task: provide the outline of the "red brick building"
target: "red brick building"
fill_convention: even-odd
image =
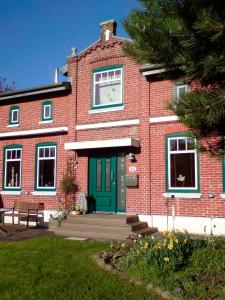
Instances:
[[[59,188],[67,157],[72,155],[76,162],[76,179],[80,191],[84,191],[91,199],[93,211],[104,212],[138,214],[141,220],[147,220],[150,226],[154,226],[162,230],[175,228],[192,232],[217,234],[224,233],[225,211],[223,176],[224,162],[210,157],[206,154],[199,154],[193,146],[195,142],[188,136],[188,131],[170,111],[166,109],[166,102],[188,91],[187,85],[183,82],[171,82],[160,78],[161,69],[153,65],[139,66],[122,52],[122,46],[124,39],[116,36],[116,23],[112,20],[100,24],[100,39],[77,55],[74,49],[62,71],[69,78],[69,82],[0,94],[1,109],[0,152],[0,176],[2,176],[1,200],[3,206],[11,206],[14,200],[19,197],[27,200],[43,202],[45,209],[45,219],[48,220],[49,213],[59,207]]]

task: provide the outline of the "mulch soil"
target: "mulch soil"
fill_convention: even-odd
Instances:
[[[54,232],[52,232],[45,228],[37,227],[29,227],[27,230],[26,226],[22,225],[5,225],[4,228],[4,233],[3,235],[0,231],[0,242],[11,242],[29,239],[42,236],[53,236],[54,234]]]

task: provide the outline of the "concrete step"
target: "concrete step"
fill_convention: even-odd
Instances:
[[[108,232],[109,234],[114,233],[118,233],[127,234],[127,235],[131,234],[132,230],[131,226],[127,225],[121,226],[115,226],[114,224],[110,225],[102,225],[90,224],[82,223],[78,224],[66,223],[61,223],[61,229],[63,229],[71,231],[77,231],[88,232],[86,231],[95,232]]]
[[[55,231],[55,235],[59,236],[70,237],[91,238],[89,239],[101,239],[110,241],[111,240],[117,240],[124,241],[127,239],[127,235],[116,233],[110,233],[110,236],[108,233],[100,232],[91,232],[73,231],[67,230],[59,229]]]

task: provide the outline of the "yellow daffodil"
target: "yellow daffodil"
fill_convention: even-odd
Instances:
[[[176,244],[180,243],[179,242],[178,239],[175,239]]]
[[[168,257],[164,257],[164,261],[167,262],[169,262],[169,258]]]
[[[184,239],[184,244],[187,244],[187,239]]]
[[[148,249],[149,245],[149,243],[147,242],[145,242],[144,247],[144,249]]]

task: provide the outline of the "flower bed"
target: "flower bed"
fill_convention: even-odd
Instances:
[[[155,286],[159,286],[170,291],[175,295],[186,297],[189,299],[225,299],[225,237],[209,238],[203,237],[191,237],[186,233],[179,233],[165,232],[162,236],[156,237],[140,238],[132,242],[121,244],[122,243],[112,244],[108,251],[103,251],[100,255],[106,262],[110,264],[117,270],[121,272],[127,272],[132,279],[139,280],[147,284],[150,283]]]

